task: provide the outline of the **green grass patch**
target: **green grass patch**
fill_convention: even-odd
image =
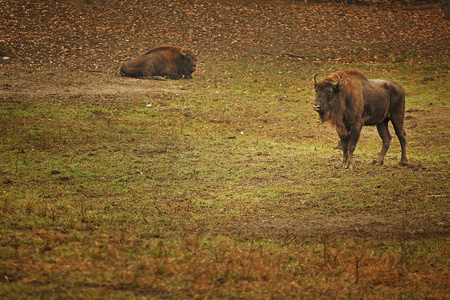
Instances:
[[[10,298],[26,298],[38,295],[48,298],[138,298],[143,295],[159,298],[296,298],[356,296],[363,294],[373,297],[445,298],[448,294],[448,238],[446,233],[449,189],[448,122],[448,91],[441,76],[447,66],[424,63],[419,67],[407,63],[354,65],[370,76],[397,79],[407,90],[407,120],[409,167],[399,167],[400,148],[395,135],[384,166],[371,165],[382,145],[374,127],[364,129],[357,147],[355,170],[340,169],[341,153],[335,148],[338,138],[333,129],[319,122],[312,108],[313,97],[312,76],[316,72],[326,75],[349,65],[309,65],[283,58],[259,63],[246,61],[204,62],[203,69],[194,80],[174,84],[160,83],[164,90],[141,94],[91,95],[82,93],[77,96],[61,93],[57,98],[16,96],[16,102],[0,102],[0,232],[0,295]],[[109,78],[122,84],[123,78]],[[137,86],[149,83],[134,81]]]

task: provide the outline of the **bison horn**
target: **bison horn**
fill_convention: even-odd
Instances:
[[[318,74],[317,72],[314,76],[314,87],[318,86],[317,85],[317,79],[316,78]]]
[[[339,86],[341,78],[340,77],[337,73],[335,73],[336,77],[337,75],[338,81],[335,85],[336,87]]]
[[[187,55],[186,51],[185,53],[183,48],[180,52],[180,55],[185,56]]]

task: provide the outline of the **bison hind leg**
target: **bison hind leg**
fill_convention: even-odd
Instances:
[[[401,159],[399,164],[403,166],[404,166],[408,165],[408,161],[406,153],[406,143],[407,145],[406,138],[406,133],[404,129],[404,124],[403,117],[395,119],[390,120],[392,123],[401,146]]]
[[[384,158],[390,146],[391,141],[392,137],[389,132],[388,125],[389,119],[385,119],[383,122],[377,125],[377,130],[381,139],[382,139],[382,148],[377,159],[374,163],[381,164],[385,163],[384,162]]]

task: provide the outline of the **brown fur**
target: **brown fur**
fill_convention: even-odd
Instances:
[[[156,78],[160,76],[172,79],[178,79],[183,78],[188,79],[192,78],[192,74],[195,70],[197,59],[194,53],[179,46],[162,46],[150,50],[146,53],[123,64],[120,70],[120,74],[123,76],[145,78]]]
[[[407,164],[406,149],[406,141],[404,127],[405,101],[405,93],[402,87],[394,81],[382,79],[370,80],[358,70],[350,69],[340,71],[317,82],[315,81],[316,97],[314,108],[319,114],[322,121],[331,123],[335,128],[341,140],[341,145],[343,149],[343,165],[347,168],[353,168],[353,152],[360,135],[361,127],[366,126],[376,126],[383,142],[383,146],[378,158],[375,162],[382,164],[390,143],[391,137],[388,130],[388,122],[391,121],[402,147],[401,164]]]

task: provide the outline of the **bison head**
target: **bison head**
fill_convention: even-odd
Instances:
[[[325,78],[318,82],[316,78],[318,74],[316,73],[314,76],[314,86],[316,93],[315,104],[314,102],[313,109],[319,113],[320,117],[323,122],[327,121],[329,119],[330,115],[334,108],[334,103],[337,102],[332,100],[339,96],[337,96],[340,89],[340,77],[337,73],[331,76]],[[334,79],[337,77],[337,80]]]
[[[181,49],[180,55],[182,59],[183,62],[182,63],[183,67],[190,73],[193,73],[196,69],[197,58],[195,54],[189,50],[183,49],[182,51]]]

